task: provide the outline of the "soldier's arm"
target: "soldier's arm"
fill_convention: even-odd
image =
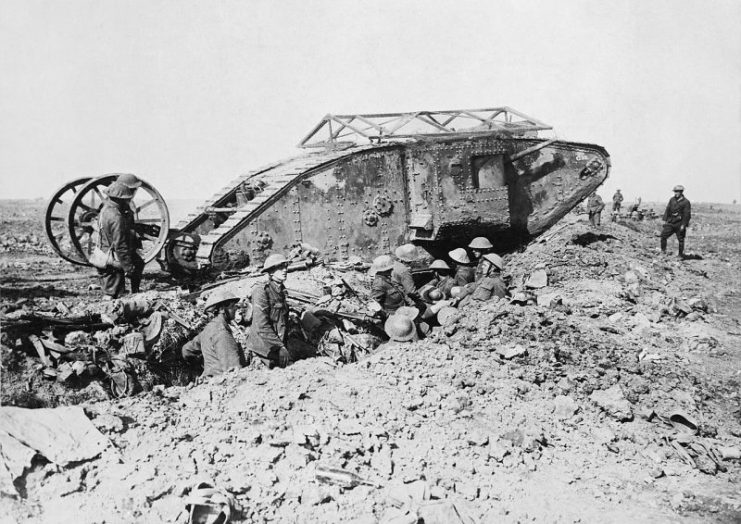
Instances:
[[[682,227],[686,228],[689,224],[691,217],[691,205],[689,201],[685,200],[684,210],[683,211],[682,216],[683,214],[682,223]]]
[[[371,298],[377,302],[381,305],[383,305],[383,301],[386,295],[385,287],[381,283],[374,279],[371,289]]]
[[[200,337],[201,339],[201,333],[193,339],[187,343],[183,346],[181,352],[184,360],[189,361],[195,361],[200,359],[202,355],[201,344]]]

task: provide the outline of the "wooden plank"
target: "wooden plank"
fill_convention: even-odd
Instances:
[[[32,334],[28,336],[29,340],[33,345],[38,355],[44,366],[49,367],[53,365],[46,353],[44,346],[38,336]]]

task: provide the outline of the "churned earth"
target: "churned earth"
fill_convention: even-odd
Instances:
[[[359,362],[342,366],[325,357],[302,361],[284,370],[242,369],[196,384],[158,387],[126,399],[94,401],[58,395],[50,405],[77,402],[110,444],[97,458],[61,467],[37,455],[15,482],[17,493],[1,497],[4,514],[19,522],[183,522],[184,497],[201,478],[225,489],[235,500],[235,522],[407,522],[738,522],[741,518],[741,312],[741,208],[737,206],[695,205],[687,242],[688,260],[659,256],[657,221],[607,223],[595,230],[573,215],[521,251],[504,257],[510,286],[530,293],[528,302],[492,301],[470,305],[424,340],[409,344],[387,343]],[[29,205],[3,203],[2,304],[6,311],[97,301],[90,270],[57,263],[42,241],[18,240],[18,235],[41,231]],[[317,481],[322,466],[359,474],[369,484],[348,488]],[[20,371],[8,372],[9,348],[3,347],[3,400],[11,399]],[[165,287],[165,281],[150,268],[149,288]],[[34,382],[26,365],[24,383]]]

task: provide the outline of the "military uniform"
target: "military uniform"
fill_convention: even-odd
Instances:
[[[475,281],[476,268],[472,267],[473,266],[457,265],[453,279],[456,286],[464,286]]]
[[[402,306],[406,305],[406,297],[401,284],[396,283],[390,278],[381,274],[376,274],[371,289],[371,297],[380,304],[386,314],[391,315]]]
[[[678,247],[679,255],[683,257],[684,251],[684,244],[686,233],[686,228],[690,222],[691,214],[691,205],[688,199],[683,196],[679,199],[672,197],[669,201],[663,216],[664,224],[661,234],[660,244],[662,253],[666,251],[667,239],[676,233],[678,241]]]
[[[144,266],[144,262],[136,251],[140,246],[140,242],[135,232],[133,213],[127,203],[120,205],[112,200],[106,200],[99,216],[99,235],[100,249],[107,253],[111,247],[116,263],[98,271],[103,292],[107,295],[117,298],[125,291],[125,276],[129,276],[132,293],[138,293]]]
[[[601,222],[601,213],[605,206],[600,196],[594,193],[588,198],[587,209],[588,213],[590,222],[593,226],[600,226]]]
[[[394,265],[391,275],[391,279],[395,282],[399,284],[406,295],[416,301],[421,298],[416,288],[410,268],[404,264],[397,261]]]
[[[449,298],[451,289],[456,285],[454,279],[450,276],[437,276],[432,279],[428,284],[441,292],[444,299]]]
[[[269,281],[263,284],[257,284],[252,291],[252,322],[248,339],[248,346],[251,351],[271,367],[279,365],[283,367],[291,363],[294,359],[288,359],[284,356],[281,363],[281,350],[287,351],[288,313],[288,306],[286,300],[286,291],[284,285],[273,280]]]
[[[613,212],[619,212],[624,198],[621,192],[617,191],[613,196],[612,200],[613,202]]]
[[[244,366],[244,357],[229,327],[224,314],[220,313],[206,325],[202,332],[182,347],[182,355],[185,360],[190,361],[203,360],[203,371],[202,376],[214,376],[225,372],[230,369]]]

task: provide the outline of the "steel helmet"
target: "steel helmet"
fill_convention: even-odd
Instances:
[[[449,257],[454,261],[460,264],[470,264],[470,259],[467,252],[464,248],[456,248],[448,253]]]
[[[427,294],[427,296],[429,300],[435,302],[441,300],[442,300],[443,296],[442,292],[438,289],[434,288],[436,289],[431,289]]]
[[[407,262],[414,262],[419,258],[418,251],[416,246],[408,243],[397,247],[394,253],[397,258],[402,261]]]
[[[107,189],[107,194],[109,198],[132,199],[135,193],[135,189],[129,187],[123,184],[118,182],[113,182]]]
[[[408,316],[397,314],[393,314],[385,321],[384,330],[391,340],[402,342],[410,341],[415,338],[416,332],[416,328],[412,320]]]
[[[129,188],[134,189],[141,187],[142,182],[139,178],[132,174],[121,174],[117,177],[116,182],[124,185]]]
[[[239,297],[233,292],[225,287],[219,287],[210,293],[206,301],[205,306],[206,310],[226,302],[235,302],[239,300]]]
[[[461,286],[453,286],[450,290],[450,296],[453,298],[457,298],[462,295],[464,288]]]
[[[394,267],[394,261],[390,255],[380,255],[374,259],[370,269],[370,273],[373,274],[390,270]]]
[[[455,307],[447,306],[440,309],[437,314],[437,318],[439,323],[443,326],[447,326],[453,324],[459,317],[459,312]]]
[[[673,191],[679,191],[683,192],[685,188],[684,187],[683,185],[675,185],[673,189]]]
[[[444,261],[439,259],[437,259],[432,262],[429,269],[446,270],[450,271],[450,269],[449,265]]]
[[[271,270],[279,267],[288,265],[288,261],[284,255],[280,254],[272,254],[268,256],[263,265],[262,272],[267,272]]]
[[[482,257],[493,265],[501,270],[503,267],[503,263],[502,259],[499,255],[492,253],[488,253],[490,254],[486,254]]]
[[[412,320],[416,319],[419,314],[419,309],[415,307],[411,306],[401,306],[393,315],[403,315]]]
[[[490,249],[494,247],[489,240],[485,237],[475,237],[470,243],[468,247],[472,249],[481,250]]]

